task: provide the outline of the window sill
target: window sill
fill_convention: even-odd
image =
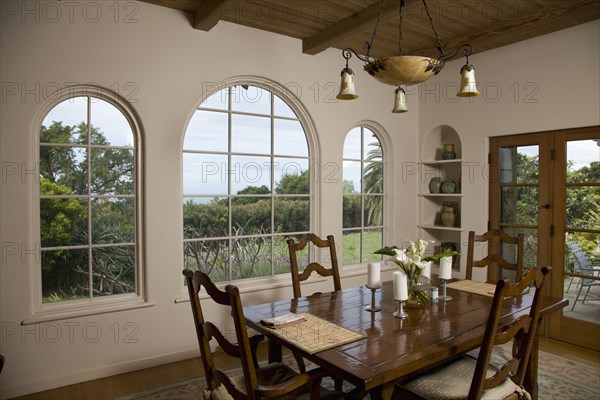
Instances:
[[[228,284],[232,283],[237,286],[241,294],[250,293],[273,289],[277,288],[290,287],[292,286],[291,278],[290,274],[281,274],[279,275],[256,279],[249,279],[231,282],[217,283],[217,287],[221,290]],[[186,292],[175,298],[174,302],[179,303],[190,302],[187,292]],[[310,283],[316,283],[325,281],[330,278],[314,275],[316,276],[310,278]],[[200,299],[204,299],[209,297],[203,290],[200,295]]]
[[[102,314],[144,308],[153,307],[156,303],[142,300],[144,299],[135,299],[128,301],[123,301],[100,304],[81,306],[83,305],[64,306],[66,307],[59,306],[41,310],[35,313],[32,317],[24,319],[20,325],[28,325],[74,318],[97,315]]]

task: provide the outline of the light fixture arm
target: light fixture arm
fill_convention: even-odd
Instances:
[[[346,48],[342,50],[342,53],[343,57],[346,61],[346,68],[348,68],[348,62],[352,55],[353,54],[359,59],[364,62],[370,62],[374,60],[369,56],[367,55],[362,55],[356,52],[354,49],[350,48]]]
[[[468,58],[472,53],[472,48],[471,44],[467,43],[466,43],[459,45],[453,52],[449,54],[439,58],[440,60],[445,62],[453,58],[458,54],[461,49],[463,50],[463,54],[466,58],[467,62],[466,62],[468,65]]]

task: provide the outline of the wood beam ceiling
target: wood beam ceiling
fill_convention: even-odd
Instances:
[[[193,26],[196,29],[207,31],[211,29],[221,20],[222,10],[225,0],[211,0],[209,1],[201,1],[198,6],[194,13]]]

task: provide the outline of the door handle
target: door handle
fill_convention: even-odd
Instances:
[[[538,207],[541,209],[543,208],[546,209],[550,209],[550,204],[546,203],[547,204],[544,204]]]

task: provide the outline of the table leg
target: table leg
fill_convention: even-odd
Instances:
[[[370,391],[370,396],[372,400],[391,400],[393,395],[394,387],[394,382],[389,382],[385,384]]]
[[[268,339],[268,361],[269,363],[280,362],[282,361],[282,350],[281,345],[270,339]]]
[[[526,370],[523,384],[524,388],[528,391],[531,396],[532,400],[537,400],[538,396],[538,366],[539,362],[538,358],[539,348],[539,335],[542,323],[542,317],[538,321],[537,330],[533,340],[532,348],[528,364],[527,370]]]

